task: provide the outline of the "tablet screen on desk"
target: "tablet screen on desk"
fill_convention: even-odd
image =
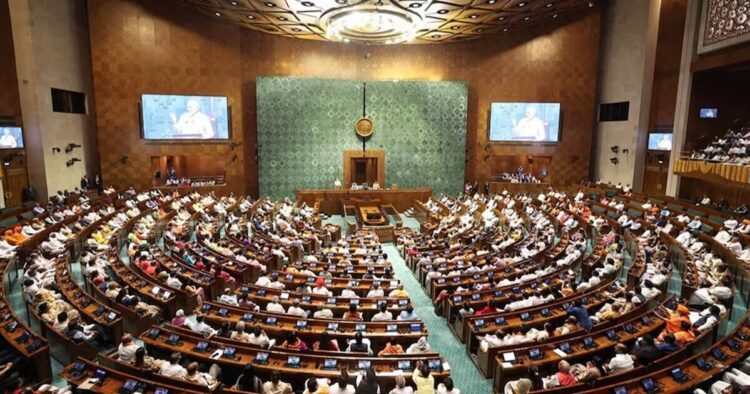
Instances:
[[[652,378],[648,378],[643,380],[642,379],[641,383],[644,389],[650,392],[656,388],[656,385],[653,379]]]
[[[291,366],[295,366],[295,367],[300,365],[300,357],[298,356],[289,356],[287,362],[288,365]]]
[[[284,292],[280,294],[280,299],[283,300],[288,300],[290,296],[290,294],[288,293]]]
[[[270,317],[267,317],[266,322],[267,324],[272,325],[276,324],[277,320],[277,318],[272,316],[268,316]]]
[[[336,298],[328,298],[327,301],[328,304],[335,305],[336,303]]]
[[[97,369],[95,372],[95,378],[99,379],[99,381],[102,381],[106,376],[106,371],[101,369]]]
[[[627,394],[627,388],[623,386],[621,386],[616,388],[615,387],[614,394]]]
[[[529,351],[529,356],[532,360],[536,360],[541,358],[542,356],[541,350],[538,348],[534,348]]]
[[[270,354],[263,352],[259,352],[261,353],[257,353],[255,359],[258,362],[262,362],[264,363],[268,361],[269,355]]]
[[[296,322],[296,326],[298,329],[305,328],[307,325],[307,321],[301,320],[300,320]]]
[[[497,317],[495,320],[495,324],[498,325],[504,325],[506,321],[504,317]]]
[[[472,300],[477,300],[481,299],[481,294],[475,293],[476,294],[472,294]]]
[[[398,369],[402,370],[403,371],[408,371],[411,369],[411,365],[410,361],[406,360],[401,360],[403,361],[398,361]]]
[[[243,316],[243,320],[249,321],[254,319],[254,314],[252,313],[245,313]]]
[[[218,311],[218,314],[221,316],[225,317],[229,315],[229,313],[228,309],[224,308],[220,308]]]
[[[485,323],[484,319],[478,319],[474,321],[476,329],[477,328],[482,328],[485,324]]]
[[[337,366],[337,360],[335,359],[325,359],[324,364],[324,368],[329,369],[335,369]]]
[[[677,367],[671,370],[670,373],[675,380],[679,382],[680,382],[686,379],[686,377],[683,372],[681,368]]]
[[[371,361],[359,361],[358,363],[358,367],[356,367],[360,370],[364,370],[368,369],[371,365]]]
[[[177,345],[180,339],[179,335],[173,334],[171,334],[168,339],[167,341],[168,343],[169,344],[173,346]]]
[[[123,386],[123,390],[124,390],[128,392],[134,392],[137,386],[137,381],[132,379],[127,379]]]
[[[168,389],[161,387],[157,387],[154,392],[154,394],[169,394],[169,393]]]
[[[224,357],[234,357],[236,350],[234,347],[227,347],[225,348],[224,348],[222,353]]]
[[[201,311],[204,313],[206,313],[210,311],[211,309],[211,305],[207,304],[203,304],[201,307]]]
[[[302,302],[309,303],[311,302],[311,296],[307,295],[303,295],[305,296],[302,296]]]
[[[428,360],[428,366],[430,370],[440,370],[441,368],[441,360],[438,359]]]
[[[397,329],[397,325],[393,324],[388,324],[386,330],[388,332],[395,332],[399,329]]]
[[[337,323],[328,323],[327,328],[327,330],[334,331],[338,330],[339,324]]]
[[[462,300],[462,296],[454,296],[453,299],[454,303],[460,303]]]
[[[356,324],[355,329],[357,331],[366,331],[366,324],[363,324],[359,323],[361,324]]]
[[[527,312],[525,312],[520,315],[520,319],[523,321],[526,321],[530,319],[530,314]]]
[[[410,331],[414,332],[418,332],[422,330],[422,327],[420,323],[414,323],[410,324]]]
[[[360,304],[360,300],[355,298],[356,299],[351,299],[350,304],[353,305],[358,305]]]
[[[565,353],[569,353],[571,352],[571,348],[569,343],[567,342],[563,343],[559,346],[559,349]]]
[[[516,360],[515,353],[513,352],[505,352],[507,353],[503,353],[503,360],[506,362],[515,362]]]
[[[196,348],[198,351],[205,352],[208,348],[208,343],[204,341],[199,341],[196,347]]]

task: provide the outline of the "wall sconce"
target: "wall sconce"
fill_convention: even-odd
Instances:
[[[68,167],[72,166],[77,162],[81,161],[81,159],[74,157],[66,162],[66,166]]]
[[[610,162],[615,165],[616,165],[620,162],[619,161],[616,157],[612,157],[614,158],[610,158]]]
[[[627,149],[624,149],[622,150],[623,154],[627,154],[629,153],[629,149],[625,148]]]
[[[611,151],[616,154],[619,152],[619,147],[618,145],[614,145],[610,147]]]
[[[128,156],[127,155],[123,155],[120,159],[120,161],[122,164],[126,164],[128,160]]]
[[[233,150],[241,145],[241,142],[231,142],[230,145],[231,150]]]
[[[59,153],[61,152],[61,149],[58,147],[53,147],[52,150],[52,154]]]
[[[658,164],[662,165],[663,163],[664,165],[665,158],[666,157],[662,154],[658,154],[657,157]]]
[[[238,156],[236,154],[232,156],[231,161],[232,162],[234,162],[238,160]]]

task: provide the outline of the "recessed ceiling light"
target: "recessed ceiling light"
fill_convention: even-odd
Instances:
[[[475,14],[474,14],[470,15],[471,20],[472,19],[474,19],[478,18],[479,15]]]
[[[526,21],[527,21],[531,18],[528,16],[527,16],[523,19]]]
[[[314,3],[307,1],[305,1],[301,3],[303,6],[310,7],[314,6]]]
[[[422,4],[420,3],[412,3],[408,6],[411,8],[418,8],[422,6]]]
[[[299,32],[302,30],[298,28],[292,28],[292,31]]]
[[[523,7],[527,4],[524,2],[522,2],[518,4],[518,7]]]
[[[252,15],[248,15],[248,17],[247,15],[248,19],[254,19],[256,18]]]
[[[288,19],[285,17],[281,16],[280,15],[277,19],[281,21],[285,21]]]
[[[432,38],[438,38],[441,36],[438,34],[434,34],[433,33]]]
[[[264,4],[268,7],[273,7],[277,6],[275,4],[270,2],[267,2]]]
[[[221,16],[221,13],[217,12],[215,12],[216,17],[217,16]]]
[[[341,5],[347,4],[347,0],[336,0],[334,1],[338,4],[343,4]]]
[[[497,20],[501,21],[505,19],[505,17],[503,16],[501,16],[497,18]]]
[[[235,6],[236,6],[239,4],[235,1],[231,1],[231,4]]]
[[[460,28],[460,26],[456,25],[455,25],[451,27],[451,29],[456,30]]]
[[[481,28],[476,30],[478,31],[476,32],[480,33],[483,32],[483,29]]]
[[[592,2],[590,2],[588,3],[589,7],[593,7],[594,5],[594,3]]]
[[[503,32],[507,32],[508,30],[508,28],[504,28],[503,31]]]
[[[548,8],[553,6],[553,4],[551,3],[549,3],[545,6]]]
[[[558,14],[555,14],[551,17],[556,18],[558,17]]]
[[[446,9],[441,9],[437,11],[439,15],[440,14],[447,14],[449,11]]]
[[[484,3],[489,4],[493,4],[497,2],[497,0],[486,0],[486,2]]]

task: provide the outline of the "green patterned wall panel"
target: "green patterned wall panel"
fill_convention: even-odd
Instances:
[[[354,122],[362,115],[363,82],[355,81],[278,77],[259,77],[257,81],[257,111],[259,154],[260,194],[271,198],[292,197],[296,188],[331,188],[335,178],[343,175],[343,150],[362,148],[362,144],[353,131]],[[380,82],[367,82],[367,114],[376,124],[375,134],[367,142],[368,148],[385,150],[387,186],[395,183],[402,187],[432,187],[435,192],[459,193],[463,184],[466,128],[467,85],[461,82],[384,81]]]

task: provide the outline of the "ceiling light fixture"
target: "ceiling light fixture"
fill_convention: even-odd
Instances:
[[[518,4],[518,7],[523,7],[527,4],[524,2],[522,2]]]
[[[411,11],[393,8],[380,8],[365,4],[361,6],[334,10],[321,16],[321,22],[325,27],[327,37],[332,40],[337,41],[352,42],[370,44],[395,44],[412,40],[422,23],[421,16]]]
[[[217,17],[222,15],[220,14],[222,13],[217,12],[215,14]]]
[[[470,15],[471,20],[472,19],[474,19],[478,18],[479,15],[475,14],[474,14]]]
[[[412,3],[408,6],[411,8],[419,8],[423,5],[420,3]]]
[[[548,8],[552,7],[554,5],[551,3],[549,3],[545,6]]]

